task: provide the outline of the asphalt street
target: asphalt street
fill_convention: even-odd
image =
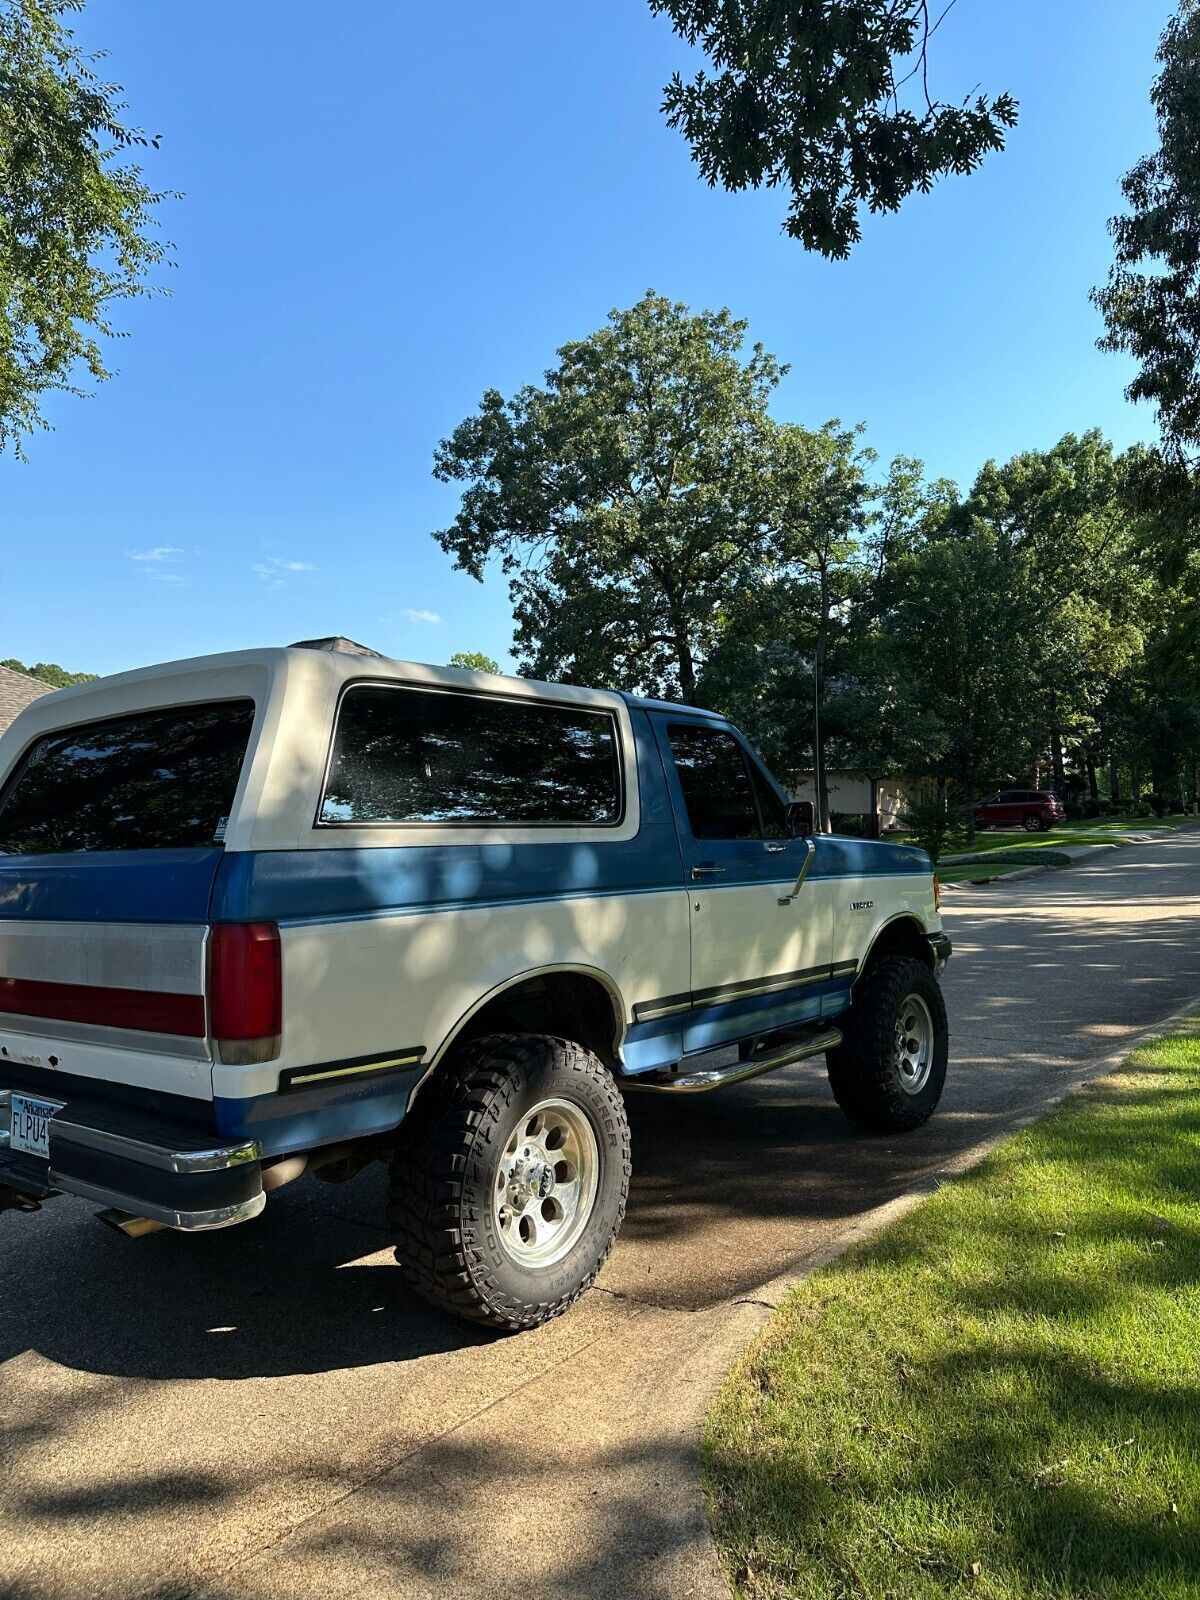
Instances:
[[[848,1126],[830,1098],[820,1060],[684,1103],[631,1097],[636,1179],[623,1234],[598,1288],[567,1316],[532,1334],[499,1339],[442,1318],[407,1293],[382,1236],[383,1174],[373,1170],[340,1187],[309,1180],[278,1192],[258,1221],[225,1233],[125,1240],[96,1224],[86,1203],[59,1198],[35,1216],[0,1216],[0,1600],[86,1600],[132,1596],[264,1600],[268,1597],[594,1597],[724,1595],[705,1532],[696,1455],[697,1431],[715,1385],[790,1278],[826,1258],[968,1152],[1043,1106],[1129,1040],[1200,996],[1200,830],[1189,829],[1064,872],[948,891],[944,915],[956,949],[945,983],[952,1030],[951,1075],[936,1119],[907,1139],[871,1139]]]

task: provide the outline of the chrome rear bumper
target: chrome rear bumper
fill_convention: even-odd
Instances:
[[[11,1091],[0,1089],[0,1184],[36,1201],[64,1192],[183,1231],[202,1231],[231,1226],[260,1214],[265,1204],[261,1170],[262,1147],[256,1140],[243,1140],[223,1145],[210,1145],[197,1138],[194,1129],[182,1129],[167,1120],[136,1112],[137,1133],[124,1130],[117,1108],[87,1115],[67,1101],[49,1123],[49,1160],[14,1150],[11,1141]],[[54,1099],[40,1091],[29,1091],[35,1099]]]

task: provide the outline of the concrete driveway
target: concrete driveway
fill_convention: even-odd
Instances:
[[[1070,872],[947,892],[946,921],[957,947],[946,982],[953,1034],[951,1077],[939,1116],[913,1137],[877,1140],[851,1130],[830,1100],[819,1060],[686,1104],[631,1098],[636,1179],[624,1233],[598,1289],[564,1319],[520,1338],[497,1339],[436,1316],[406,1293],[381,1235],[382,1174],[368,1173],[341,1188],[310,1181],[280,1192],[258,1222],[224,1234],[125,1241],[93,1222],[88,1205],[61,1198],[35,1217],[0,1217],[0,1598],[132,1596],[259,1600],[269,1596],[594,1597],[724,1595],[706,1536],[694,1448],[712,1388],[787,1281],[873,1226],[907,1193],[1053,1097],[1091,1065],[1200,994],[1200,831],[1175,833]]]

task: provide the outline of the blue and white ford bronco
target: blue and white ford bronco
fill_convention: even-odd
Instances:
[[[499,1328],[527,1329],[566,1309],[592,1282],[611,1249],[625,1210],[631,1158],[623,1095],[633,1089],[683,1097],[823,1052],[839,1106],[867,1129],[911,1130],[934,1111],[947,1069],[947,1025],[937,978],[948,956],[929,859],[919,849],[812,833],[810,807],[792,804],[736,728],[706,711],[608,692],[400,662],[314,643],[179,661],[69,689],[34,701],[0,740],[0,1209],[29,1210],[62,1191],[92,1201],[122,1231],[219,1229],[257,1216],[272,1190],[306,1172],[338,1180],[379,1159],[390,1164],[389,1222],[400,1266],[416,1289],[443,1308]]]

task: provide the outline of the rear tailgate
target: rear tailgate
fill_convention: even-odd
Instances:
[[[189,1096],[211,1095],[205,1005],[205,979],[208,907],[222,849],[111,852],[52,857],[0,858],[0,1081],[17,1080],[6,1067],[21,1066]]]

